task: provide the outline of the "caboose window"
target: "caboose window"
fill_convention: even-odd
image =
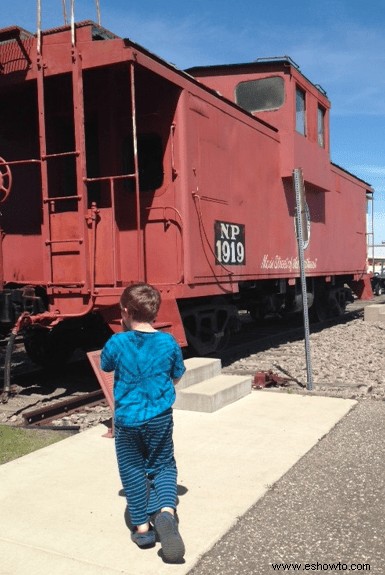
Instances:
[[[323,107],[319,106],[318,107],[317,113],[318,115],[317,119],[318,133],[318,143],[321,147],[325,147],[325,111]]]
[[[296,90],[296,131],[304,135],[306,134],[306,120],[305,116],[306,112],[306,99],[304,91],[297,87]]]
[[[254,112],[268,110],[272,110],[280,108],[284,101],[284,81],[282,77],[269,77],[266,78],[242,82],[237,85],[235,91],[235,99],[237,104],[244,109],[250,112]]]

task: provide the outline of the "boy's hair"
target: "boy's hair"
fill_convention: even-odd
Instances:
[[[159,309],[161,301],[161,296],[159,291],[151,285],[144,283],[137,283],[126,287],[121,296],[120,303],[121,307],[126,309],[135,321],[144,322],[151,322],[155,319]]]

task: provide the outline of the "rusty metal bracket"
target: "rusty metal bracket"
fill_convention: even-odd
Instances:
[[[264,371],[256,372],[253,380],[252,387],[254,389],[262,389],[266,387],[273,387],[286,386],[288,381],[292,378],[283,377],[277,374],[272,372],[272,370],[267,370],[269,371]]]

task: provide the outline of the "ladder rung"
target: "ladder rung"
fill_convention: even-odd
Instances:
[[[75,239],[51,240],[46,240],[45,243],[47,245],[53,244],[68,243],[73,243],[75,242],[80,244],[84,242],[83,238],[73,238]]]
[[[125,179],[133,179],[136,177],[135,173],[131,174],[128,174],[112,176],[105,176],[90,178],[84,178],[84,182],[88,183],[104,181],[124,180]]]
[[[54,197],[46,198],[48,197],[43,198],[43,202],[45,203],[54,202],[58,200],[69,200],[74,199],[79,200],[83,197],[82,196],[76,195],[72,196],[68,196]]]
[[[85,286],[85,282],[83,281],[81,282],[48,282],[46,286],[51,288],[54,287],[65,287],[70,288],[77,287],[81,287]]]
[[[42,160],[46,160],[48,159],[64,157],[73,156],[79,156],[80,154],[80,152],[76,150],[74,151],[57,153],[53,154],[46,154],[42,156]]]

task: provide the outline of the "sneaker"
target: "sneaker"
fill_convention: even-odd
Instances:
[[[150,528],[147,532],[141,533],[137,531],[136,530],[131,533],[131,540],[135,543],[141,548],[146,548],[153,547],[155,544],[155,532],[154,530]]]
[[[161,544],[163,554],[165,561],[173,563],[180,562],[183,558],[185,551],[184,543],[179,533],[177,522],[173,514],[166,511],[163,511],[158,514],[155,519],[155,528]]]

